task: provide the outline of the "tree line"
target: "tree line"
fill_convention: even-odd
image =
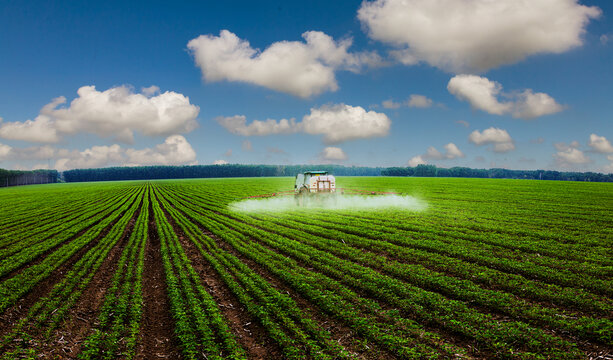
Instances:
[[[31,171],[11,170],[0,169],[0,187],[16,186],[23,185],[40,184],[55,183],[59,181],[59,172],[56,170],[35,170]]]
[[[102,181],[129,180],[162,179],[197,178],[249,177],[263,177],[294,176],[298,173],[310,170],[324,170],[339,176],[380,176],[383,168],[361,167],[348,167],[336,165],[252,165],[226,164],[224,165],[167,166],[118,167],[95,169],[79,169],[64,171],[63,175],[65,182]]]
[[[500,168],[484,169],[476,169],[464,167],[440,168],[433,165],[419,165],[416,167],[392,167],[381,170],[381,176],[404,176],[427,177],[458,177],[481,178],[496,178],[519,179],[548,180],[575,181],[608,182],[613,182],[613,174],[606,174],[590,172],[564,172],[549,170],[512,170]]]
[[[245,177],[263,177],[294,176],[299,173],[309,170],[324,170],[338,176],[392,176],[498,178],[548,180],[606,182],[613,182],[613,174],[606,174],[590,172],[566,172],[547,170],[512,170],[499,168],[487,169],[476,169],[464,167],[440,168],[433,165],[419,165],[415,167],[350,167],[338,165],[254,165],[226,164],[223,165],[161,166],[117,167],[90,169],[78,169],[65,171],[61,173],[56,170],[40,170],[28,171],[0,169],[0,187],[35,184],[55,183],[60,181],[75,182],[164,179],[202,178]]]

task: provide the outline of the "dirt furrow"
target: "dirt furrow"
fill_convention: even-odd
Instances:
[[[93,248],[96,244],[108,234],[111,229],[119,220],[120,216],[114,219],[107,227],[103,229],[99,235],[74,254],[65,262],[56,269],[46,278],[33,287],[33,289],[23,297],[13,306],[6,310],[0,317],[0,336],[7,334],[22,317],[26,316],[30,307],[38,301],[42,297],[47,296],[54,286],[62,280],[65,275],[83,255]]]
[[[171,314],[169,300],[167,296],[166,283],[161,254],[159,238],[151,204],[153,200],[150,195],[149,203],[148,236],[145,253],[143,279],[143,315],[136,352],[136,359],[180,359],[180,350],[174,335],[174,321]]]
[[[359,359],[391,359],[395,357],[386,351],[365,345],[364,339],[342,323],[331,317],[325,314],[315,305],[314,305],[265,269],[253,261],[245,257],[228,244],[183,212],[182,214],[196,224],[203,234],[211,238],[225,251],[233,255],[239,259],[258,274],[268,281],[272,286],[281,292],[287,294],[294,300],[301,310],[316,322],[320,328],[324,329],[331,334],[331,338],[335,340],[349,352]],[[173,224],[175,231],[186,244],[183,247],[187,249],[195,247],[186,238],[180,228]],[[216,293],[211,293],[217,300]],[[189,251],[197,252],[196,248]],[[214,271],[209,264],[210,271]],[[225,311],[224,306],[221,311]],[[201,262],[205,262],[202,258]]]
[[[41,355],[43,354],[48,358],[53,358],[59,356],[65,356],[71,358],[76,358],[81,349],[82,343],[97,324],[98,318],[99,310],[103,303],[107,292],[107,289],[116,270],[117,265],[133,230],[136,220],[140,213],[141,207],[135,213],[125,229],[119,242],[113,247],[77,302],[72,308],[66,318],[66,321],[55,331],[51,337],[42,342],[45,346],[42,348]]]

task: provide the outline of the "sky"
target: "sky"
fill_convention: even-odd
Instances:
[[[414,166],[428,163],[443,167],[535,169],[613,173],[613,1],[562,0],[484,0],[256,1],[193,2],[143,1],[7,1],[0,1],[0,169],[66,169],[140,165],[245,164],[340,164],[348,166]]]

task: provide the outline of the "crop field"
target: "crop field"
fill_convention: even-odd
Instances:
[[[220,179],[59,184],[0,189],[0,358],[5,359],[340,359],[469,358],[488,359],[592,359],[613,357],[613,184],[516,180],[421,178],[339,178],[338,187],[399,193],[387,196],[353,196],[296,208],[292,197],[245,199],[250,196],[293,189],[293,178]]]

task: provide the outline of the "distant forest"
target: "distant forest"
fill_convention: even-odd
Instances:
[[[59,174],[57,170],[35,170],[31,171],[9,170],[0,169],[0,187],[37,184],[56,183],[59,179]]]
[[[202,178],[294,176],[298,173],[308,170],[325,170],[337,176],[392,176],[498,178],[573,181],[613,182],[613,174],[605,174],[589,172],[565,172],[546,170],[511,170],[498,168],[490,169],[475,169],[463,167],[441,168],[431,165],[419,165],[415,167],[349,167],[337,165],[251,165],[228,164],[224,165],[164,166],[118,167],[91,169],[78,169],[65,171],[61,173],[55,170],[43,170],[25,171],[0,169],[0,187],[22,185],[52,183],[64,181],[71,182],[163,179]]]

